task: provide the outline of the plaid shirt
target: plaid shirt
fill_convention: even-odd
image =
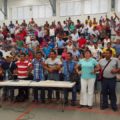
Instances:
[[[32,63],[33,65],[34,76],[34,80],[44,80],[43,66],[42,66],[41,62],[43,62],[43,59],[37,60],[38,59],[33,59]]]

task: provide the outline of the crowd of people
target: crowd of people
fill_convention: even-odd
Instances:
[[[93,98],[95,85],[95,81],[98,80],[101,74],[102,79],[101,83],[102,89],[101,93],[102,95],[102,104],[101,109],[107,109],[109,106],[109,102],[108,97],[110,95],[111,107],[114,111],[118,110],[116,102],[117,101],[115,87],[116,89],[116,74],[120,74],[120,18],[115,14],[110,18],[106,17],[102,17],[98,20],[93,17],[93,21],[89,15],[84,22],[77,20],[77,23],[73,22],[71,18],[69,18],[62,23],[58,20],[57,24],[54,20],[51,24],[47,22],[42,26],[38,26],[33,17],[28,24],[24,21],[20,24],[17,20],[14,24],[11,20],[9,25],[3,24],[0,28],[0,80],[2,81],[11,79],[14,80],[28,80],[39,81],[43,80],[68,81],[72,81],[72,76],[74,76],[76,84],[72,90],[72,96],[71,105],[75,106],[77,97],[77,90],[81,91],[80,92],[80,108],[87,107],[92,110],[93,104]],[[5,101],[9,98],[12,100],[23,101],[29,99],[29,89],[25,87],[18,89],[18,96],[14,97],[14,88],[9,88],[5,87],[3,93],[3,97]],[[37,102],[40,100],[43,103],[52,101],[52,95],[53,89],[35,88],[33,90],[34,97],[32,101]],[[68,104],[69,100],[68,98],[69,90],[64,90],[64,98],[65,104]],[[55,90],[57,102],[60,100],[60,94],[59,90]],[[45,100],[46,92],[47,90],[47,101]],[[40,95],[38,94],[40,90]]]

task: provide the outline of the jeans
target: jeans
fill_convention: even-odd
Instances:
[[[40,97],[41,101],[44,101],[45,99],[45,92],[44,88],[34,88],[33,91],[34,96],[34,100],[39,100],[39,93],[38,93],[40,89]]]
[[[101,99],[103,99],[102,104],[103,107],[107,107],[108,105],[108,94],[109,92],[110,103],[111,101],[111,106],[112,108],[116,108],[117,107],[116,103],[117,101],[115,87],[116,89],[116,78],[103,78],[103,80],[101,84],[102,86],[102,92],[101,90],[103,98]]]
[[[77,90],[77,86],[75,85],[72,89],[72,102],[74,103],[76,100]],[[64,90],[64,98],[65,102],[68,102],[68,92],[71,90],[65,89]],[[65,76],[64,79],[64,81],[70,81],[69,78],[70,77]]]

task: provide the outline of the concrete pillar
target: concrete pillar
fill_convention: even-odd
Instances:
[[[52,8],[53,14],[53,16],[56,16],[56,0],[49,0],[50,4]]]
[[[3,5],[4,13],[4,17],[6,20],[8,16],[7,15],[7,4],[8,0],[3,0]]]

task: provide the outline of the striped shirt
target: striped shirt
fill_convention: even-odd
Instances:
[[[20,61],[20,60],[16,62],[18,73],[18,78],[22,79],[20,78],[24,79],[22,78],[27,78],[28,76],[28,69],[31,65],[32,64],[28,61],[26,60],[24,61]]]

